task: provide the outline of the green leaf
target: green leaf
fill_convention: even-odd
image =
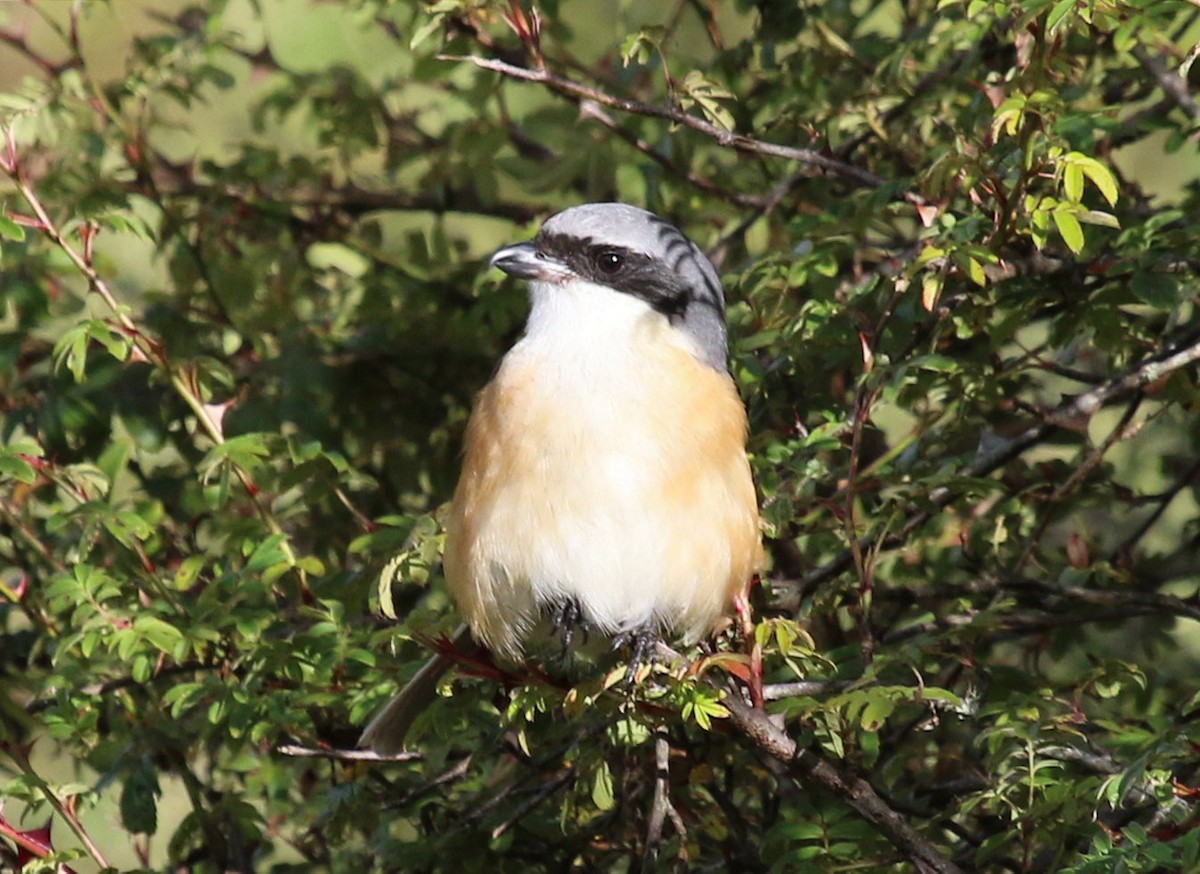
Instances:
[[[444,19],[444,15],[438,14],[430,16],[429,20],[416,29],[409,41],[409,49],[416,49],[431,37],[442,30]]]
[[[175,627],[153,615],[141,614],[134,619],[133,629],[145,638],[147,642],[168,655],[178,655],[181,647],[185,640],[183,634]]]
[[[1075,214],[1067,205],[1063,204],[1052,212],[1052,217],[1061,237],[1073,253],[1079,254],[1084,246],[1084,237],[1081,225]]]
[[[1088,178],[1111,206],[1115,206],[1119,196],[1117,182],[1109,168],[1093,157],[1077,152],[1071,152],[1064,156],[1064,160],[1068,162],[1068,169],[1076,169]],[[1081,197],[1070,198],[1077,201]]]
[[[1065,166],[1063,181],[1064,189],[1064,193],[1068,200],[1078,202],[1082,199],[1084,183],[1084,176],[1082,168],[1078,164],[1072,163]]]
[[[666,29],[661,26],[650,26],[629,35],[621,42],[619,49],[622,60],[623,66],[627,67],[633,64],[647,64],[655,54],[662,54],[661,41],[666,35]]]
[[[252,432],[232,437],[212,448],[202,463],[206,478],[211,478],[223,462],[229,462],[246,471],[252,471],[259,467],[262,459],[271,457],[271,449],[268,443],[272,436],[262,433]]]
[[[370,261],[360,253],[342,243],[313,243],[306,251],[306,257],[309,264],[318,269],[335,269],[351,277],[361,277],[370,269]]]
[[[895,711],[896,701],[889,696],[880,694],[871,697],[859,716],[860,727],[869,732],[877,732],[884,724],[889,716]]]
[[[96,214],[93,218],[99,225],[119,232],[130,233],[141,239],[146,240],[153,239],[150,230],[142,219],[128,210],[117,210]]]
[[[19,242],[25,240],[25,228],[0,212],[0,238]]]
[[[1077,5],[1077,0],[1058,0],[1047,15],[1046,28],[1047,32],[1055,30],[1062,23],[1069,13],[1073,12]]]
[[[286,535],[278,534],[267,538],[255,546],[246,563],[246,572],[252,574],[261,572],[275,565],[286,562],[286,554],[282,545],[286,539]]]
[[[173,718],[177,718],[192,707],[203,697],[204,687],[199,682],[185,682],[172,685],[163,695],[163,706],[167,708]]]
[[[1117,219],[1114,215],[1096,210],[1087,210],[1078,214],[1079,220],[1083,223],[1112,228],[1115,229],[1121,229]]]
[[[605,812],[615,808],[615,797],[612,774],[606,762],[601,761],[598,766],[594,777],[591,796],[593,803],[599,811]]]
[[[1177,306],[1180,300],[1180,286],[1176,279],[1170,275],[1142,271],[1134,274],[1130,282],[1130,287],[1139,300],[1156,308],[1164,310],[1172,310]]]
[[[14,446],[10,445],[0,450],[0,477],[6,477],[30,486],[37,480],[38,471],[34,464],[28,459],[40,455],[40,451],[35,454],[31,453],[16,451]]]
[[[699,106],[708,120],[728,131],[733,131],[735,124],[732,114],[720,102],[734,99],[734,95],[726,89],[709,80],[699,70],[691,70],[680,85],[686,98],[680,101],[686,106],[689,102],[688,98]]]
[[[702,729],[711,730],[712,724],[712,719],[723,719],[729,716],[728,710],[719,701],[720,695],[718,691],[706,686],[692,686],[682,708],[682,714],[685,719],[693,719]]]

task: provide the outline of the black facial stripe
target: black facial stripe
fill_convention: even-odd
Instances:
[[[673,272],[682,274],[684,262],[690,260],[694,263],[696,259],[696,248],[674,225],[657,216],[651,216],[650,221],[658,226],[658,235],[660,240],[665,242],[667,257]],[[704,291],[692,295],[695,301],[716,310],[724,319],[724,293],[720,284],[714,282],[714,277],[711,272],[698,268],[694,271],[704,284]]]
[[[562,234],[539,233],[534,242],[538,252],[565,265],[578,277],[631,295],[645,301],[656,310],[672,317],[682,316],[690,303],[690,289],[677,270],[683,259],[690,251],[690,244],[680,238],[684,248],[666,264],[639,251],[619,246],[599,243],[592,237],[575,237]],[[610,253],[621,257],[621,269],[611,273],[603,272],[598,265],[599,256]],[[673,240],[667,251],[673,256],[675,247]]]

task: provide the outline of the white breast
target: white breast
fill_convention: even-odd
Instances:
[[[744,453],[744,411],[728,377],[697,361],[687,339],[641,300],[599,286],[576,282],[563,285],[531,284],[533,306],[525,337],[507,354],[492,383],[480,395],[468,432],[464,469],[447,532],[446,572],[451,591],[477,636],[498,652],[518,657],[525,634],[546,607],[575,598],[589,621],[609,634],[653,623],[693,637],[707,630],[727,610],[730,587],[746,580],[759,556],[754,494]]]

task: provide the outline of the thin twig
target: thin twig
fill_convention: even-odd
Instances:
[[[1044,416],[1043,420],[1011,438],[983,442],[974,459],[963,468],[961,476],[967,478],[985,476],[1041,441],[1054,429],[1087,420],[1107,403],[1132,393],[1200,360],[1200,342],[1193,343],[1165,357],[1144,362],[1126,373],[1108,380],[1094,389],[1064,401]],[[939,487],[929,492],[926,509],[914,510],[906,520],[901,530],[883,539],[882,548],[894,547],[904,542],[907,535],[930,519],[935,511],[949,504],[957,495],[948,487]],[[815,586],[844,572],[852,563],[852,554],[848,549],[836,558],[800,578],[792,587],[798,593],[809,591]],[[873,535],[862,538],[862,548],[872,547],[878,538]]]
[[[87,282],[89,290],[101,298],[119,327],[143,359],[153,363],[166,374],[172,386],[192,412],[203,431],[217,446],[225,443],[222,425],[213,415],[212,408],[205,403],[194,380],[182,369],[173,368],[163,348],[144,334],[120,304],[111,288],[95,268],[89,256],[90,236],[96,232],[93,227],[85,238],[83,253],[78,250],[65,236],[50,215],[25,175],[17,156],[12,131],[6,130],[7,154],[0,167],[10,178],[36,218],[37,226],[72,263]],[[238,465],[230,465],[254,507],[271,534],[280,536],[280,547],[289,566],[297,571],[302,584],[306,586],[306,575],[298,563],[290,542],[270,507],[248,473]]]
[[[845,690],[852,682],[845,680],[832,680],[820,681],[808,680],[769,684],[763,687],[763,694],[764,700],[769,701],[795,697],[816,695]]]
[[[350,749],[312,748],[294,744],[282,744],[275,750],[282,755],[293,757],[311,757],[342,761],[402,762],[420,759],[424,756],[420,751],[402,751],[390,754],[380,754],[372,750]]]
[[[1045,503],[1047,508],[1030,536],[1016,565],[1017,572],[1031,560],[1042,537],[1054,518],[1053,509],[1075,490],[1102,461],[1106,454],[1118,441],[1126,439],[1136,430],[1129,426],[1141,403],[1142,395],[1137,393],[1127,407],[1120,420],[1098,447],[1091,452],[1071,475],[1046,498]]]
[[[385,803],[383,809],[388,810],[400,810],[405,808],[416,799],[445,784],[452,783],[464,778],[469,773],[473,758],[473,754],[468,754],[441,774],[399,797]]]
[[[657,866],[664,822],[674,809],[669,797],[669,760],[670,748],[666,728],[660,725],[655,728],[655,766],[653,799],[647,827],[646,845],[641,867],[643,874],[651,874],[659,868]],[[685,832],[680,832],[681,848],[684,844]],[[677,815],[671,818],[676,823]]]
[[[477,67],[517,79],[541,84],[576,101],[588,100],[627,113],[662,119],[688,127],[717,141],[720,145],[747,153],[798,161],[816,169],[848,179],[869,188],[884,187],[890,180],[850,164],[829,157],[811,149],[788,146],[767,142],[726,130],[699,117],[673,107],[662,106],[614,96],[600,90],[544,70],[521,67],[499,60],[472,55],[438,55],[439,60],[471,63]],[[912,191],[901,196],[912,203],[924,203],[923,199]]]
[[[1144,46],[1139,45],[1132,48],[1132,53],[1142,67],[1156,79],[1160,87],[1168,97],[1194,121],[1200,119],[1200,105],[1190,93],[1187,82],[1178,73],[1168,68],[1161,58],[1151,54]]]
[[[1195,480],[1200,474],[1200,460],[1197,460],[1167,491],[1156,497],[1157,507],[1111,552],[1115,556],[1120,556],[1130,551],[1137,542],[1154,526],[1177,496]]]
[[[60,798],[51,786],[37,775],[27,754],[29,748],[20,748],[9,743],[3,749],[25,775],[37,778],[36,787],[54,810],[64,821],[82,844],[86,851],[102,870],[109,867],[107,860],[84,826],[79,817],[74,802],[69,803]]]
[[[544,784],[528,799],[516,808],[510,816],[492,830],[490,837],[494,840],[502,836],[514,823],[518,821],[526,814],[571,781],[575,774],[574,768],[568,768],[560,775]]]
[[[10,824],[0,811],[0,836],[12,841],[18,852],[9,854],[7,845],[0,844],[0,863],[7,860],[11,862],[13,871],[18,870],[19,850],[24,851],[30,858],[45,859],[56,851],[49,839],[50,835],[49,827],[33,830],[21,830]],[[58,874],[76,874],[75,869],[60,863],[55,869]]]
[[[594,100],[586,99],[579,102],[580,113],[581,117],[597,121],[631,146],[673,174],[681,178],[698,189],[719,199],[745,208],[762,209],[767,205],[767,196],[759,195],[749,195],[726,190],[682,166],[657,150],[647,142],[621,126],[612,116],[607,113]]]
[[[891,842],[923,874],[958,874],[960,869],[883,800],[866,780],[846,772],[817,752],[802,748],[769,718],[765,711],[754,709],[733,695],[723,699],[732,721],[742,733],[762,750],[786,765],[799,777],[816,782],[839,798]]]

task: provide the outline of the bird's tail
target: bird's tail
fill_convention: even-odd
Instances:
[[[462,625],[455,632],[451,646],[448,651],[435,654],[408,682],[401,690],[367,725],[358,742],[359,748],[369,749],[383,756],[393,755],[403,751],[407,734],[414,721],[435,698],[440,679],[455,663],[455,659],[448,653],[467,644],[471,638],[467,625]]]

